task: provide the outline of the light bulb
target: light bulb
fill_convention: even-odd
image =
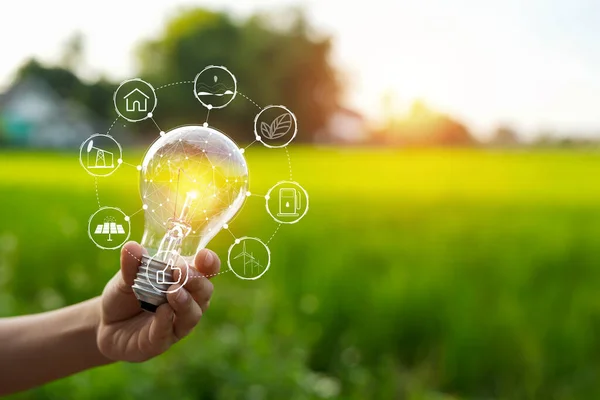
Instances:
[[[157,139],[146,152],[141,168],[140,188],[145,216],[145,227],[141,243],[150,254],[143,256],[133,287],[135,293],[143,309],[153,312],[161,304],[166,302],[167,289],[174,283],[173,268],[180,257],[187,263],[191,263],[196,253],[205,247],[224,225],[228,223],[243,205],[248,189],[248,168],[242,153],[236,144],[222,133],[210,127],[198,126],[185,126],[174,129]]]

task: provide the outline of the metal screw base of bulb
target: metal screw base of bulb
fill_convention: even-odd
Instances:
[[[136,277],[134,281],[133,290],[140,303],[141,308],[150,312],[155,312],[158,306],[167,302],[166,295],[166,291],[171,287],[169,283],[160,284],[156,282],[157,272],[164,271],[164,281],[169,282],[173,281],[171,272],[166,263],[158,260],[152,259],[148,255],[143,255],[141,264],[138,269]],[[152,278],[152,283],[149,282]]]

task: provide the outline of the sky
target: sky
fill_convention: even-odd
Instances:
[[[392,112],[405,113],[412,102],[418,99],[438,110],[451,114],[467,124],[478,136],[486,137],[500,124],[514,127],[527,139],[542,133],[554,132],[559,135],[600,136],[600,3],[596,0],[489,0],[372,0],[361,2],[334,0],[208,0],[204,1],[156,0],[104,0],[100,3],[71,0],[7,0],[0,4],[2,48],[2,61],[0,65],[0,88],[6,88],[16,68],[32,55],[48,62],[56,62],[61,46],[74,31],[81,31],[86,37],[87,74],[104,74],[116,80],[130,79],[135,70],[133,50],[139,41],[158,35],[165,21],[181,6],[193,5],[228,11],[241,18],[255,11],[269,11],[301,6],[318,32],[332,36],[334,45],[332,60],[340,72],[345,88],[344,103],[377,124],[385,118],[384,96],[390,98]]]

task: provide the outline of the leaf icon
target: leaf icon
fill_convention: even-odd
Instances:
[[[261,125],[261,131],[266,138],[271,139],[276,139],[280,138],[284,136],[289,132],[292,127],[292,119],[290,113],[284,113],[275,118],[270,125],[269,124],[267,129],[263,124],[268,125],[263,122]]]
[[[261,133],[264,137],[269,138],[270,138],[271,135],[270,130],[270,125],[265,122],[261,122]]]

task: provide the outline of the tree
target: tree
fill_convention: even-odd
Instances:
[[[52,87],[55,92],[64,98],[79,98],[82,94],[83,88],[83,84],[77,76],[71,71],[62,67],[55,67],[44,65],[34,59],[30,59],[21,66],[17,73],[16,83],[29,77],[34,77],[42,80]]]
[[[75,72],[82,64],[84,59],[85,47],[85,38],[81,32],[74,32],[67,40],[63,47],[61,57],[61,66],[71,71]]]
[[[238,97],[224,110],[214,110],[210,115],[210,123],[240,142],[253,140],[253,120],[259,108],[244,99],[240,92],[251,98],[260,105],[283,104],[296,114],[299,126],[298,140],[311,140],[315,133],[324,126],[329,116],[337,106],[339,89],[334,70],[329,63],[331,44],[329,38],[315,39],[309,34],[311,29],[302,15],[298,13],[292,23],[283,28],[276,28],[270,21],[273,16],[255,15],[241,22],[233,21],[227,14],[199,9],[188,9],[176,16],[167,23],[160,38],[143,43],[138,50],[140,76],[156,85],[191,80],[207,65],[224,65],[236,76],[238,83]],[[204,122],[206,111],[194,97],[190,85],[179,85],[159,93],[159,105],[155,114],[161,125],[172,127],[183,124]]]
[[[501,125],[496,129],[490,142],[491,145],[496,146],[500,146],[504,147],[515,146],[519,144],[519,139],[517,134],[514,129],[510,127],[505,125]]]
[[[428,107],[424,102],[418,100],[413,103],[409,112],[404,118],[393,119],[393,124],[390,126],[388,134],[392,143],[396,144],[412,146],[471,146],[476,144],[476,142],[465,125],[452,117],[438,112]]]

